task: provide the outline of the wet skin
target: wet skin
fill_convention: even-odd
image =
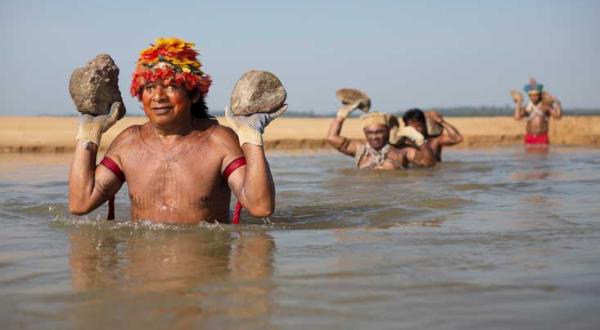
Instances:
[[[539,108],[544,114],[544,116],[537,115],[527,121],[526,128],[526,133],[532,135],[539,135],[548,133],[549,128],[549,118],[552,117],[556,119],[560,119],[562,115],[562,110],[557,100],[554,105],[547,104],[542,99],[541,93],[533,92],[528,93],[529,100]],[[516,119],[520,119],[526,117],[525,106],[517,103],[514,115]]]
[[[432,151],[435,157],[438,162],[442,161],[442,153],[443,147],[455,145],[462,142],[463,138],[460,132],[456,128],[445,121],[439,113],[431,111],[424,113],[432,120],[442,126],[442,134],[438,136],[427,136],[426,142]],[[408,120],[407,125],[413,127],[423,135],[426,131],[426,125],[416,120]]]
[[[389,138],[389,129],[384,125],[372,125],[364,128],[363,131],[365,135],[366,139],[370,146],[376,150],[380,150],[386,145]]]
[[[371,125],[363,128],[363,132],[368,144],[374,149],[379,151],[388,144],[390,129],[385,125]],[[392,148],[388,153],[384,162],[374,169],[396,169],[405,168],[408,163],[404,154],[398,149]],[[363,168],[365,164],[369,164],[372,160],[372,156],[368,154],[363,157],[358,165],[359,168]]]
[[[262,147],[246,144],[241,149],[236,134],[230,129],[220,125],[215,120],[192,117],[190,111],[191,104],[198,99],[182,88],[173,85],[149,84],[144,89],[140,100],[149,121],[142,125],[134,125],[122,131],[112,143],[106,155],[118,164],[126,177],[131,205],[131,217],[133,221],[144,220],[167,223],[197,223],[203,221],[228,221],[231,192],[235,192],[238,198],[251,214],[261,217],[272,213],[274,206],[274,187]],[[95,164],[95,154],[98,147],[94,144],[88,145],[84,151],[78,143],[70,180],[70,210],[77,215],[90,212],[116,193],[121,186],[121,182],[105,166],[99,166],[90,174],[84,164]],[[242,156],[246,157],[248,164],[235,171],[226,182],[222,174],[228,163]],[[246,170],[253,175],[247,177]]]
[[[416,148],[411,147],[399,148],[394,147],[388,152],[384,163],[373,169],[402,169],[408,167],[409,163],[428,166],[428,160],[423,161],[422,152]],[[352,141],[339,135],[345,118],[335,118],[330,125],[327,137],[328,142],[335,148],[342,153],[349,156],[354,157],[362,143],[356,141]],[[387,125],[370,125],[363,129],[367,143],[376,150],[380,150],[388,144],[390,129]],[[358,165],[359,168],[363,168],[369,164],[371,160],[371,156],[367,155],[363,157]]]

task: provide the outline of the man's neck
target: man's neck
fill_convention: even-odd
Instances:
[[[371,148],[372,149],[376,151],[380,152],[389,144],[385,144],[378,148],[376,148],[371,145],[367,143]]]
[[[165,138],[169,139],[171,138],[175,138],[189,134],[192,130],[192,124],[191,120],[183,123],[177,123],[170,125],[159,125],[152,123],[152,126],[155,134],[161,138]]]

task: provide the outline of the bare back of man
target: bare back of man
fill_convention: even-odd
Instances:
[[[150,123],[139,126],[133,126],[121,133],[111,146],[106,155],[119,165],[126,177],[131,205],[131,217],[133,221],[147,219],[162,222],[197,223],[199,219],[206,221],[227,221],[231,191],[221,174],[226,166],[235,159],[243,156],[234,132],[207,119],[195,119],[192,131],[186,135],[176,137],[171,141],[155,134]],[[120,184],[108,181],[105,186],[114,188]]]

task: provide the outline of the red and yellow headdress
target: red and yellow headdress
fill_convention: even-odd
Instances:
[[[151,82],[162,80],[165,85],[175,84],[185,88],[186,90],[191,91],[198,90],[202,95],[206,95],[212,82],[210,76],[205,74],[201,69],[201,64],[197,58],[198,53],[194,48],[195,44],[186,42],[185,40],[177,38],[158,38],[150,47],[143,50],[140,54],[137,65],[132,77],[132,82],[130,90],[131,95],[135,97],[140,97],[144,86]]]

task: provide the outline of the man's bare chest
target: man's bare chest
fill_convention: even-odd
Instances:
[[[201,198],[207,198],[216,193],[228,189],[221,175],[221,159],[216,155],[212,155],[208,150],[189,148],[185,150],[157,151],[140,150],[123,160],[124,171],[127,179],[130,196],[152,196],[157,199],[169,199],[185,196],[192,199]]]

